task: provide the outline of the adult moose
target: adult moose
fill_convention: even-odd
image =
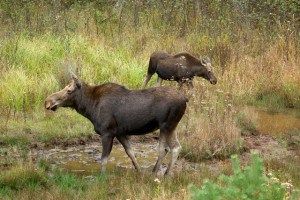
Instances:
[[[71,83],[61,90],[48,96],[45,101],[45,108],[54,111],[60,107],[69,107],[74,109],[80,114],[86,117],[93,123],[95,131],[102,136],[103,151],[101,157],[102,171],[105,171],[105,166],[113,145],[113,139],[117,138],[124,148],[127,154],[132,161],[135,168],[140,171],[140,169],[128,139],[128,135],[140,135],[149,133],[160,128],[159,145],[159,155],[153,171],[156,175],[163,160],[168,150],[171,154],[171,160],[165,173],[168,174],[171,170],[178,157],[181,147],[174,130],[184,114],[188,98],[175,89],[170,87],[159,87],[141,90],[130,90],[123,86],[113,83],[106,83],[96,86],[92,86],[82,82],[73,74]]]
[[[157,85],[161,86],[163,80],[177,81],[181,89],[183,83],[187,83],[189,89],[193,88],[192,79],[193,81],[194,76],[198,76],[210,81],[211,84],[217,84],[217,79],[212,70],[211,60],[207,57],[206,59],[199,58],[201,59],[196,58],[189,53],[183,52],[173,55],[170,54],[165,51],[157,51],[152,53],[150,57],[149,65],[147,74],[144,80],[143,88],[145,88],[155,71],[158,75]]]

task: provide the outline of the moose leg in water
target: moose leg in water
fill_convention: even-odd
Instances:
[[[182,148],[177,138],[177,135],[174,133],[170,135],[167,139],[167,141],[166,139],[168,145],[170,149],[171,156],[171,160],[165,173],[165,175],[169,174],[170,171],[173,167],[179,155],[181,148]]]
[[[131,160],[136,170],[137,169],[138,171],[142,171],[141,170],[137,162],[136,158],[134,154],[134,152],[131,147],[130,143],[127,137],[128,136],[121,136],[117,137],[117,138],[124,148],[127,154]]]
[[[181,148],[181,146],[177,138],[177,133],[176,135],[175,129],[177,126],[182,116],[183,115],[178,115],[178,113],[181,113],[181,108],[177,107],[176,107],[169,109],[167,120],[166,118],[166,123],[162,123],[160,127],[160,132],[159,149],[159,153],[157,161],[153,171],[156,175],[159,169],[163,159],[165,156],[167,152],[166,150],[170,149],[171,156],[171,160],[165,173],[166,176],[169,172],[170,172],[176,161],[180,152]]]
[[[102,139],[103,151],[101,157],[101,164],[102,166],[101,170],[103,174],[106,170],[107,161],[108,157],[111,152],[113,144],[113,141],[114,137],[110,135],[106,134],[107,135],[103,134],[102,135]]]
[[[153,173],[157,174],[158,171],[161,165],[164,158],[168,152],[168,148],[166,140],[166,134],[161,133],[159,139],[158,156],[157,162],[156,163],[153,169]]]

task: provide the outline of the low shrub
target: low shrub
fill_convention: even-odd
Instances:
[[[219,183],[214,183],[208,180],[205,180],[201,189],[198,188],[194,185],[188,185],[192,193],[192,199],[196,200],[197,199],[275,199],[296,199],[300,197],[300,190],[294,190],[293,192],[291,183],[280,183],[278,179],[274,177],[268,177],[265,175],[265,171],[262,159],[259,157],[258,152],[252,152],[251,164],[243,169],[240,169],[237,155],[233,155],[231,158],[233,167],[233,175],[230,176],[222,175],[219,178]]]

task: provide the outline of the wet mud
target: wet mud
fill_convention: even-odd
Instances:
[[[43,149],[35,151],[33,156],[37,157],[39,159],[43,158],[49,161],[53,165],[61,169],[79,173],[86,173],[90,174],[99,172],[101,168],[101,164],[100,162],[102,147],[100,143],[94,143],[90,144],[76,146],[72,146],[66,147],[60,146],[53,148]],[[157,156],[157,148],[158,144],[148,143],[144,144],[136,143],[132,144],[136,157],[141,168],[149,168],[154,166]],[[124,148],[119,144],[115,144],[109,157],[107,165],[107,170],[117,167],[125,168],[130,169],[134,169],[130,159],[125,152]]]
[[[76,173],[91,175],[100,172],[101,168],[100,158],[101,158],[102,147],[100,136],[96,135],[75,138],[65,141],[55,140],[45,144],[36,143],[31,145],[31,157],[36,161],[44,159],[51,163],[52,167],[60,170],[64,170]],[[256,135],[242,135],[244,146],[244,152],[240,157],[241,160],[249,160],[251,150],[256,149],[260,151],[263,158],[275,158],[280,159],[289,156],[296,156],[292,150],[288,148],[278,140],[277,135],[294,131],[299,134],[290,136],[293,143],[300,143],[299,133],[300,127],[300,118],[297,118],[294,114],[289,112],[273,114],[254,108],[254,111],[257,117],[257,123],[260,134]],[[146,136],[133,137],[131,141],[137,160],[143,170],[151,171],[156,161],[158,144],[157,137],[151,134]],[[134,169],[130,159],[126,154],[124,148],[117,142],[115,142],[107,164],[107,170],[111,170],[116,167],[123,168],[127,170]],[[197,170],[202,163],[192,163],[180,158],[176,163],[175,170]],[[229,158],[224,160],[211,160],[205,161],[205,165],[209,166],[213,171],[217,171],[221,169],[224,162],[230,162]],[[8,152],[0,155],[3,159],[9,156],[15,156],[17,160],[21,157],[13,152]],[[170,158],[167,155],[161,168],[159,173],[162,174],[166,168]]]

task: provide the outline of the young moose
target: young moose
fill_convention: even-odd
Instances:
[[[174,55],[172,55],[164,51],[157,51],[152,53],[150,57],[149,65],[147,74],[144,80],[143,88],[145,88],[155,71],[158,75],[157,85],[161,86],[163,80],[177,81],[181,89],[183,83],[187,83],[189,89],[193,88],[192,79],[193,81],[194,76],[198,76],[210,81],[211,84],[217,84],[217,79],[212,71],[212,67],[211,62],[209,58],[205,59],[198,59],[186,52],[182,52]]]
[[[103,151],[101,157],[102,171],[105,171],[105,166],[113,145],[113,139],[117,138],[124,148],[127,154],[132,161],[135,168],[140,171],[140,169],[128,139],[128,135],[140,135],[149,133],[160,128],[159,145],[159,155],[153,171],[156,174],[168,150],[170,150],[171,156],[171,160],[165,173],[168,174],[176,161],[178,157],[181,147],[176,135],[175,130],[185,111],[188,99],[178,91],[170,87],[160,87],[141,90],[130,90],[120,85],[113,83],[107,83],[97,86],[93,86],[83,83],[73,75],[72,82],[63,89],[47,97],[45,101],[45,108],[54,111],[60,107],[67,107],[74,108],[80,114],[86,117],[93,123],[95,131],[102,136]]]

